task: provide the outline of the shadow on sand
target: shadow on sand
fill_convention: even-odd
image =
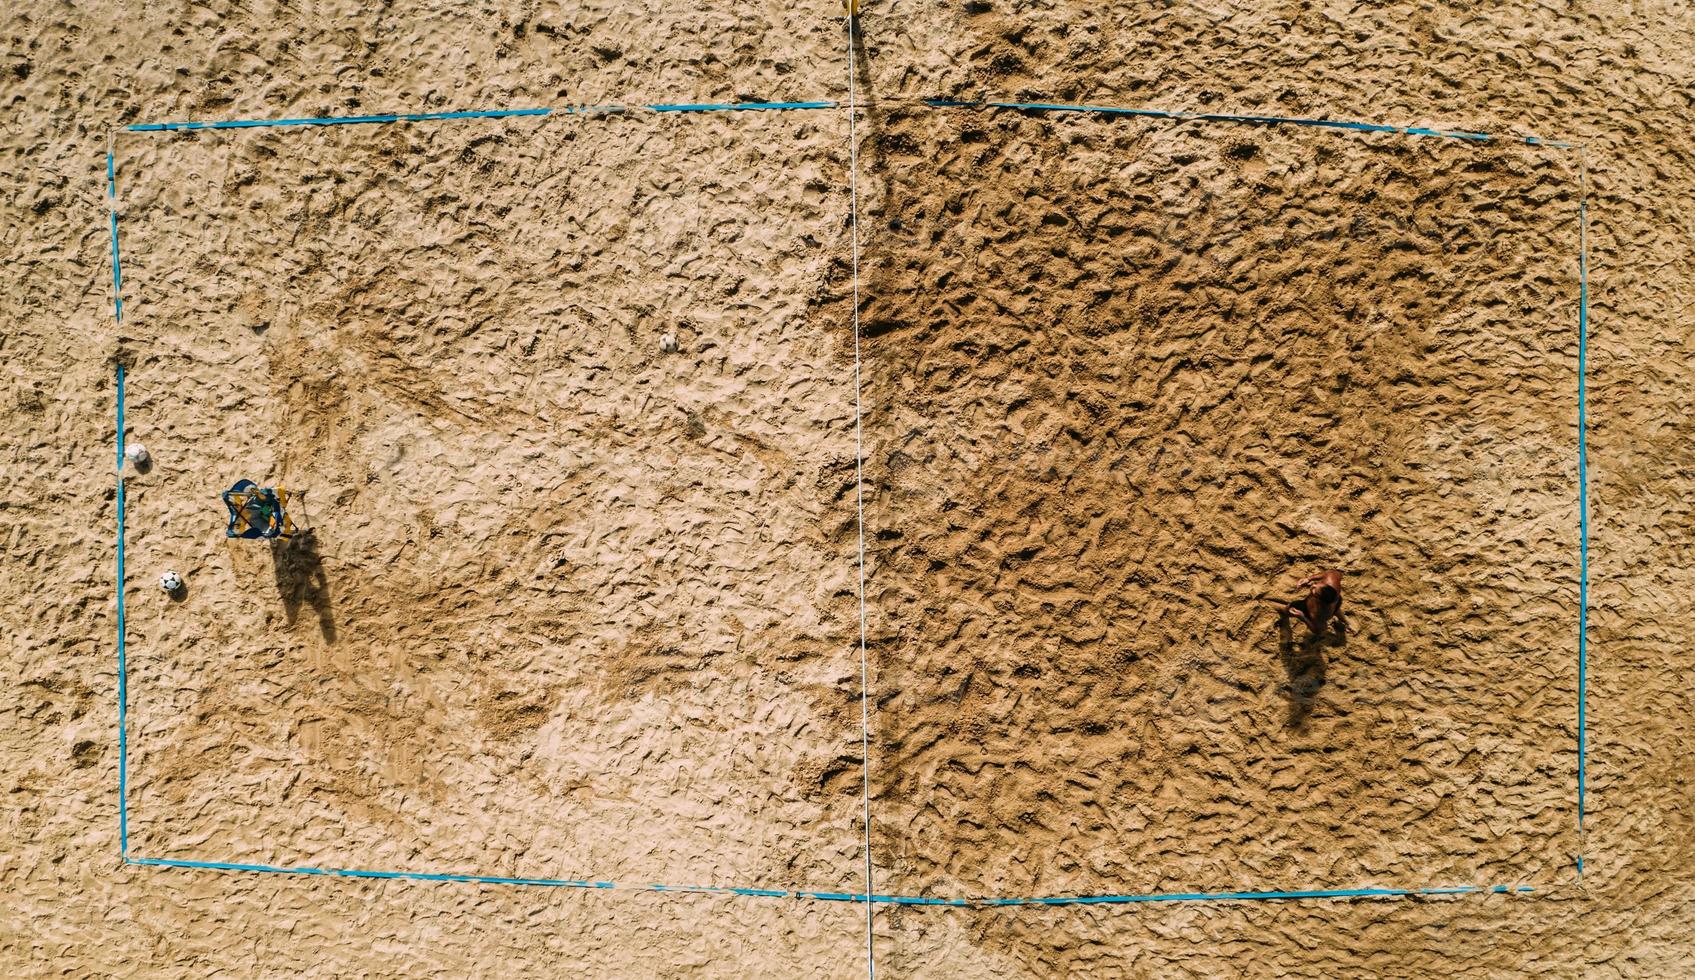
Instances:
[[[337,636],[329,587],[315,529],[297,532],[293,537],[272,539],[270,545],[278,592],[284,604],[286,619],[290,626],[295,625],[302,605],[310,605],[318,620],[318,624],[326,642],[334,643]]]
[[[1278,629],[1280,659],[1287,675],[1286,689],[1289,700],[1289,711],[1286,726],[1298,730],[1303,730],[1326,680],[1327,661],[1324,650],[1327,646],[1344,647],[1347,641],[1345,628],[1340,621],[1333,621],[1323,634],[1315,635],[1308,633],[1298,644],[1294,639],[1293,617],[1284,612],[1279,616]]]

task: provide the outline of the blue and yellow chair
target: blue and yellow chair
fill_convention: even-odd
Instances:
[[[287,538],[293,536],[296,530],[286,511],[289,491],[279,488],[262,488],[243,478],[221,496],[228,509],[229,520],[225,535],[230,538],[262,539]]]

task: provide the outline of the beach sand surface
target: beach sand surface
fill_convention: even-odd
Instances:
[[[191,5],[17,3],[0,14],[0,562],[0,655],[0,962],[9,976],[858,976],[867,972],[865,906],[792,894],[863,891],[867,838],[876,894],[940,900],[1330,889],[1483,888],[1422,897],[984,907],[874,906],[871,941],[881,976],[1668,976],[1683,972],[1695,933],[1687,675],[1695,430],[1688,416],[1695,148],[1688,131],[1691,11],[1671,4],[1519,6],[866,2],[851,46],[835,4]],[[130,133],[128,124],[622,104],[846,100],[850,57],[856,76],[861,336],[856,373],[847,113],[584,113],[411,123]],[[125,433],[153,462],[124,472],[126,776],[129,857],[610,882],[566,888],[149,867],[121,860],[116,465],[118,369],[124,369]],[[922,98],[1083,104],[1378,123],[1497,135],[1488,141],[1254,124],[922,106]],[[299,533],[285,542],[226,540],[220,493],[240,478],[289,489]],[[1588,215],[1588,672],[1580,677],[1579,201]],[[1342,568],[1349,630],[1314,640],[1276,615],[1304,575]],[[861,728],[861,443],[868,728]],[[1579,684],[1588,695],[1585,815],[1579,826]],[[647,885],[759,887],[784,896],[663,893]],[[114,319],[112,210],[122,239],[123,322]]]

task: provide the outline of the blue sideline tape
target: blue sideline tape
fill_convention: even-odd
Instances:
[[[1079,105],[1035,103],[987,102],[982,104],[991,108],[1004,108],[1020,110],[1070,112],[1139,116],[1154,118],[1179,119],[1183,118],[1182,114],[1159,110]]]
[[[277,126],[312,126],[390,123],[404,121],[425,121],[550,115],[554,110],[546,108],[382,115],[265,120],[199,121],[171,123],[129,125],[126,130],[136,132],[246,128]]]
[[[197,121],[131,125],[125,128],[133,132],[155,132],[208,129],[232,129],[283,126],[316,126],[429,121],[526,116],[546,116],[556,113],[568,115],[622,113],[629,110],[625,105],[600,105],[596,106],[574,106],[557,109],[546,108],[411,114],[392,114],[346,117],[322,117],[266,120]],[[831,108],[840,104],[832,101],[704,104],[653,104],[642,107],[659,112],[753,111],[760,110],[790,110]]]
[[[787,110],[833,108],[839,104],[832,101],[817,101],[815,102],[774,102],[752,103],[702,104],[649,104],[643,107],[660,112],[750,111],[755,110]]]
[[[932,108],[1000,108],[1024,111],[1089,113],[1180,120],[1286,125],[1484,141],[1496,139],[1489,134],[1307,118],[1186,112],[1091,105],[1020,102],[925,99],[921,103]],[[545,108],[265,120],[203,121],[129,125],[126,130],[136,132],[248,128],[274,126],[313,126],[527,116],[622,113],[628,111],[622,104],[555,109]],[[656,112],[692,112],[833,109],[843,103],[831,101],[684,104],[648,104],[641,107]],[[1569,149],[1573,144],[1536,137],[1514,137],[1528,145]]]
[[[1586,443],[1586,368],[1587,320],[1586,172],[1583,191],[1580,197],[1580,290],[1578,376],[1578,448],[1580,535],[1580,597],[1578,723],[1578,819],[1580,843],[1583,834],[1586,786],[1586,719],[1588,539]],[[1578,857],[1578,874],[1582,874],[1582,853]]]
[[[1444,131],[1415,127],[1409,127],[1403,131],[1409,135],[1455,138],[1479,141],[1486,141],[1492,138],[1487,134],[1462,132],[1458,131]]]
[[[1357,122],[1289,117],[1186,112],[1101,106],[1096,105],[926,99],[923,104],[933,107],[981,107],[1043,112],[1072,112],[1132,116],[1190,121],[1229,122],[1339,129],[1360,132],[1376,132],[1451,138],[1475,141],[1488,141],[1495,138],[1488,134],[1457,131],[1444,131],[1418,127],[1401,127]],[[1572,144],[1535,137],[1521,137],[1522,141],[1529,145],[1570,149]]]
[[[1478,886],[1462,886],[1410,889],[1372,888],[1265,892],[1173,893],[1163,894],[1090,896],[1019,899],[981,899],[981,905],[998,907],[1032,905],[1115,904],[1172,902],[1341,899],[1477,894],[1481,893],[1504,894],[1533,891],[1532,887],[1495,885],[1486,888]]]
[[[1527,886],[1457,886],[1414,889],[1377,888],[1294,891],[1185,893],[1021,898],[958,899],[881,895],[868,896],[863,893],[787,890],[716,886],[690,886],[655,884],[621,886],[605,881],[503,877],[467,874],[441,874],[275,866],[227,862],[125,857],[126,863],[143,866],[380,879],[398,879],[444,882],[647,891],[677,893],[716,894],[838,902],[951,907],[996,907],[1034,905],[1048,906],[1166,902],[1335,899],[1452,895],[1529,893],[1535,889]]]
[[[127,821],[127,676],[125,652],[125,576],[124,561],[125,483],[123,474],[125,443],[124,401],[125,377],[124,367],[120,362],[116,369],[116,431],[117,465],[116,499],[117,519],[116,575],[117,583],[117,642],[119,749],[120,857],[127,860],[128,848]]]
[[[1396,127],[1383,125],[1340,121],[1268,116],[1253,116],[1214,114],[1202,114],[1192,118],[1204,121],[1246,122],[1277,125],[1283,124],[1310,127],[1333,128],[1365,132],[1382,132],[1395,133],[1401,131]]]
[[[138,857],[126,859],[129,864],[176,868],[224,870],[247,872],[313,875],[378,879],[398,879],[449,882],[607,889],[614,888],[613,883],[600,881],[505,877],[461,874],[438,874],[415,872],[391,872],[348,869],[324,869],[309,867],[286,867],[225,862],[145,858]]]

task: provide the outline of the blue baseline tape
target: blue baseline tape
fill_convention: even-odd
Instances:
[[[268,120],[195,121],[175,123],[143,124],[129,125],[126,130],[136,132],[148,132],[211,129],[227,129],[284,126],[314,126],[391,123],[405,121],[416,122],[427,121],[550,115],[554,110],[547,108],[495,110],[437,113],[396,114],[341,117],[324,117]]]
[[[942,898],[838,892],[748,888],[742,887],[650,884],[624,887],[605,881],[504,877],[469,874],[448,874],[292,867],[211,861],[125,857],[126,863],[145,866],[378,879],[601,889],[619,888],[668,893],[716,894],[839,902],[941,907],[999,907],[1033,905],[1047,906],[1173,902],[1375,898],[1475,894],[1484,893],[1503,894],[1533,892],[1531,886],[1458,886],[1410,889],[1377,888],[1292,891],[1179,893],[1129,895],[1069,896],[1032,898]]]
[[[644,108],[660,112],[750,111],[765,110],[788,110],[833,108],[840,104],[833,101],[816,101],[814,102],[771,102],[749,103],[699,104],[647,104]]]
[[[1578,453],[1580,540],[1580,583],[1578,658],[1578,775],[1577,800],[1580,847],[1577,863],[1580,878],[1583,868],[1581,849],[1586,793],[1586,723],[1588,532],[1586,430],[1586,380],[1587,312],[1586,167],[1579,207],[1580,243],[1579,260],[1580,282],[1578,374]]]
[[[117,459],[116,494],[117,528],[116,567],[117,591],[117,648],[119,749],[120,857],[127,860],[128,848],[127,819],[127,678],[125,644],[125,576],[124,553],[125,525],[125,482],[123,473],[125,446],[124,400],[125,374],[123,365],[119,363],[116,369],[116,435]]]

